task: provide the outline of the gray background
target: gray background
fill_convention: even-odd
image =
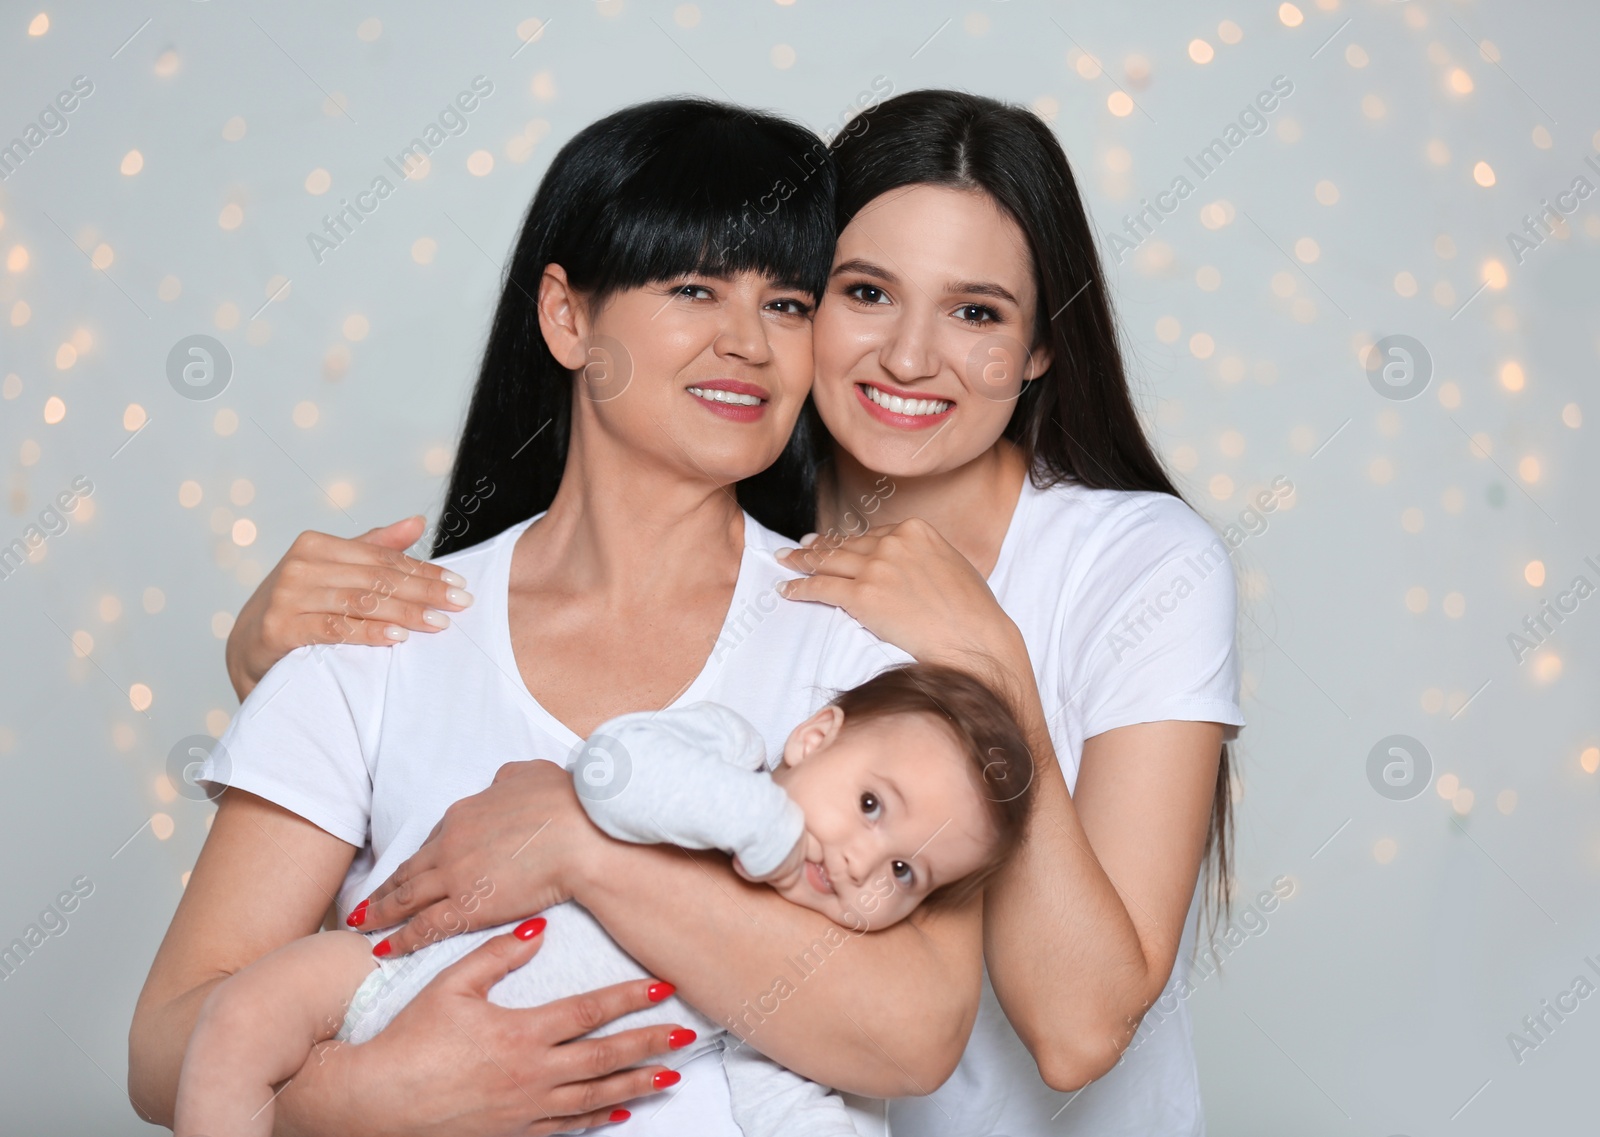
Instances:
[[[1257,489],[1285,476],[1294,495],[1239,547],[1247,726],[1240,743],[1238,878],[1247,896],[1288,874],[1297,892],[1192,998],[1208,1118],[1214,1134],[1471,1134],[1575,1131],[1592,1117],[1600,999],[1588,999],[1519,1064],[1506,1036],[1600,959],[1595,759],[1600,598],[1590,598],[1520,664],[1506,637],[1579,575],[1600,586],[1595,446],[1597,196],[1518,265],[1505,236],[1582,173],[1600,141],[1594,5],[1300,0],[1301,22],[1269,2],[1125,4],[720,2],[437,6],[167,3],[57,5],[34,36],[35,9],[6,4],[0,18],[0,141],[10,140],[79,74],[95,91],[0,187],[0,543],[10,543],[80,474],[95,487],[62,532],[0,586],[0,754],[8,787],[0,813],[0,945],[17,935],[77,876],[95,884],[69,923],[0,985],[0,1088],[10,1129],[39,1133],[140,1133],[121,1091],[131,1007],[214,810],[173,790],[166,755],[181,737],[220,732],[235,705],[220,659],[227,620],[299,529],[352,533],[439,504],[448,457],[518,221],[554,148],[601,112],[653,95],[691,91],[781,109],[826,132],[879,75],[899,90],[954,85],[1036,106],[1060,134],[1107,247],[1124,214],[1186,172],[1197,188],[1123,264],[1107,256],[1143,409],[1187,494],[1219,527],[1236,522]],[[495,85],[467,126],[319,265],[305,238],[479,74]],[[1409,402],[1382,397],[1362,369],[1363,345],[1395,332],[1418,338],[1433,361],[1429,387]],[[197,332],[219,338],[236,365],[230,386],[211,402],[181,398],[165,375],[169,349]],[[1380,796],[1365,772],[1373,744],[1394,733],[1418,739],[1432,755],[1432,783],[1407,801]],[[1206,180],[1183,164],[1279,74],[1295,93]],[[1520,391],[1502,382],[1508,361],[1523,369]]]

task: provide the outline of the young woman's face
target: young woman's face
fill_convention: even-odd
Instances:
[[[683,469],[688,476],[727,485],[765,469],[783,451],[813,378],[812,297],[802,290],[784,287],[755,272],[722,278],[694,274],[616,293],[588,317],[588,334],[578,343],[576,359],[565,360],[576,372],[578,412],[587,415],[627,453]]]
[[[813,395],[824,423],[838,444],[871,470],[907,478],[953,470],[984,453],[1000,438],[1024,385],[1048,368],[1048,356],[1033,346],[1037,290],[1028,243],[1019,226],[984,193],[921,184],[884,193],[861,210],[840,235],[828,288],[813,325],[816,374]]]

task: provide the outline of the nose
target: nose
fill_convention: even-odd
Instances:
[[[727,307],[725,320],[713,344],[713,350],[720,358],[738,360],[751,365],[762,365],[770,360],[770,346],[767,336],[767,329],[758,305],[736,302]]]
[[[907,385],[933,377],[939,371],[939,359],[935,343],[935,324],[937,313],[930,304],[910,304],[903,307],[880,351],[880,363],[884,370],[898,382]]]

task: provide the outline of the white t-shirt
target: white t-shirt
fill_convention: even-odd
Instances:
[[[450,803],[488,788],[502,763],[542,758],[565,766],[581,739],[534,700],[521,678],[509,635],[508,588],[514,545],[532,518],[483,543],[438,561],[468,579],[478,600],[453,618],[451,628],[382,650],[345,646],[301,648],[278,662],[247,699],[199,778],[238,787],[280,805],[360,849],[338,894],[339,909],[347,910],[418,849]],[[777,582],[797,575],[779,565],[772,553],[791,543],[746,515],[744,552],[730,610],[705,668],[672,705],[711,700],[731,707],[757,727],[770,755],[779,755],[789,731],[834,695],[909,657],[877,639],[837,608],[786,601],[775,593]],[[683,1081],[637,1107],[628,1131],[641,1137],[738,1137],[719,1054],[712,1050],[682,1065]],[[569,902],[548,911],[547,949],[561,942],[564,930],[599,926],[581,906]],[[603,983],[647,973],[606,936],[612,953]],[[629,1023],[684,1021],[688,1008],[671,999]]]
[[[1242,726],[1235,638],[1235,586],[1227,549],[1207,524],[1181,501],[1165,494],[1089,489],[1067,484],[1040,491],[1026,481],[989,583],[1001,605],[1021,629],[1032,659],[1053,741],[1069,790],[1075,786],[1084,740],[1120,726],[1164,720],[1208,721]],[[1186,1003],[1141,1037],[1110,1072],[1074,1095],[1054,1092],[1039,1077],[1036,1064],[1006,1018],[986,978],[980,1010],[969,1045],[955,1074],[934,1095],[891,1101],[887,1114],[896,1137],[1194,1137],[1205,1131]],[[1197,909],[1192,905],[1168,991],[1178,988],[1187,973]]]

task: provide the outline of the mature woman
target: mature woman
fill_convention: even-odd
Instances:
[[[527,914],[576,898],[551,918],[544,940],[591,918],[623,926],[623,913],[676,909],[675,918],[639,920],[663,950],[624,945],[645,967],[637,981],[528,1011],[486,1003],[487,988],[540,944],[498,936],[441,975],[371,1043],[320,1051],[277,1099],[279,1129],[299,1133],[540,1134],[605,1123],[614,1104],[669,1087],[669,1102],[631,1120],[633,1133],[736,1134],[718,1056],[629,1068],[667,1049],[676,1004],[652,977],[669,977],[689,1003],[716,1022],[742,1023],[771,1057],[816,1080],[868,1095],[899,1095],[942,1082],[959,1058],[981,991],[980,901],[918,916],[831,953],[824,974],[763,1022],[745,1017],[796,953],[837,934],[830,920],[738,878],[724,859],[609,841],[588,825],[562,766],[581,738],[614,714],[710,698],[745,714],[772,749],[832,692],[903,659],[838,610],[777,600],[779,538],[739,509],[729,487],[771,465],[784,449],[811,382],[810,318],[831,258],[833,176],[826,157],[760,230],[739,241],[745,205],[809,158],[816,141],[787,121],[693,100],[671,100],[623,110],[582,131],[559,153],[528,212],[492,329],[462,449],[492,481],[477,488],[491,503],[517,497],[522,511],[448,564],[477,583],[479,599],[448,633],[384,653],[348,646],[292,653],[248,697],[204,777],[230,785],[143,992],[130,1035],[130,1097],[148,1119],[170,1123],[179,1064],[197,1012],[215,982],[289,940],[315,931],[335,894],[340,915],[416,850],[442,812],[451,845],[462,819],[498,856],[453,903],[480,914],[510,895]],[[448,804],[494,783],[472,803],[560,799],[532,829]],[[648,1024],[598,1040],[569,1041],[630,1012]],[[623,370],[590,368],[599,352]]]
[[[892,1102],[895,1128],[919,1134],[1192,1134],[1204,1129],[1182,985],[1196,923],[1196,880],[1207,847],[1218,879],[1227,880],[1228,738],[1240,723],[1231,566],[1220,542],[1179,497],[1143,435],[1131,401],[1091,231],[1060,145],[1032,114],[971,95],[932,91],[899,96],[866,113],[833,144],[840,171],[838,249],[815,323],[814,409],[802,417],[796,439],[822,459],[812,490],[805,462],[742,488],[752,510],[776,526],[823,533],[783,562],[812,575],[787,591],[790,599],[841,606],[873,632],[920,659],[963,663],[1011,685],[1031,720],[1041,782],[1028,846],[986,892],[983,935],[987,978],[977,1025],[956,1074],[933,1096]],[[243,686],[288,648],[330,637],[373,643],[438,625],[462,582],[430,566],[391,559],[421,532],[414,521],[352,541],[307,536],[245,607],[229,646],[230,671]],[[557,789],[525,777],[474,798],[375,896],[381,920],[421,914],[395,941],[407,949],[457,911],[450,897],[509,851],[526,827],[568,815]],[[714,935],[676,905],[692,894],[676,879],[668,903],[600,914],[608,930],[640,959],[669,973],[720,947]],[[506,919],[561,877],[560,867],[529,865],[476,920]],[[450,498],[469,492],[484,459],[463,451]],[[1143,1016],[1167,989],[1162,1016],[1135,1048],[1127,1048]],[[513,500],[495,503],[507,519],[521,515]],[[564,831],[584,846],[590,839],[576,824]]]

